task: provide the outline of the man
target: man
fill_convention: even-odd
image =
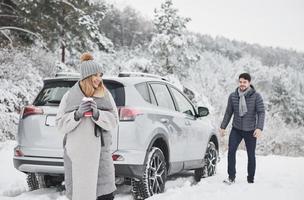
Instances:
[[[231,184],[235,182],[236,172],[235,166],[236,164],[236,153],[239,143],[244,139],[246,147],[248,159],[247,172],[248,172],[247,181],[249,183],[254,183],[254,179],[256,166],[255,152],[256,146],[256,141],[261,135],[264,125],[265,114],[265,110],[263,100],[261,96],[254,88],[251,84],[251,75],[247,73],[243,73],[239,75],[239,86],[235,92],[231,93],[228,99],[228,103],[224,117],[220,127],[220,132],[221,136],[225,136],[225,130],[230,121],[232,115],[234,115],[233,119],[232,128],[229,138],[228,151],[228,174],[229,176],[227,180],[224,180],[224,183]]]

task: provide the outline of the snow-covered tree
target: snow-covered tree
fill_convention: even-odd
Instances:
[[[185,29],[186,29],[186,25],[190,20],[190,18],[185,18],[178,15],[178,9],[174,8],[172,0],[165,0],[165,2],[161,4],[161,8],[159,9],[155,9],[154,14],[155,12],[154,20],[154,24],[156,28],[158,34],[163,34],[167,35],[180,36]]]
[[[101,20],[105,15],[107,8],[104,4],[100,3],[96,4],[92,4],[89,0],[52,0],[48,1],[32,0],[15,1],[14,5],[16,9],[16,15],[18,19],[15,23],[2,28],[0,31],[8,31],[6,35],[9,40],[13,41],[10,36],[18,31],[18,34],[24,44],[25,43],[32,44],[36,39],[38,37],[44,42],[49,49],[54,50],[61,49],[61,59],[63,63],[65,61],[66,48],[70,54],[75,54],[75,51],[86,51],[98,48],[99,49],[105,51],[112,51],[113,47],[112,42],[102,34],[97,25],[96,20]],[[12,8],[10,12],[15,12]]]
[[[109,6],[109,9],[104,19],[99,22],[99,26],[102,31],[114,44],[117,48],[124,47],[136,48],[138,46],[143,46],[146,42],[150,41],[153,33],[153,24],[151,20],[146,19],[140,15],[140,13],[131,7],[126,7],[122,10],[117,9],[113,6]]]
[[[164,74],[172,74],[178,72],[185,75],[183,72],[186,72],[186,68],[185,63],[189,62],[193,58],[185,53],[188,46],[188,38],[184,34],[186,29],[186,25],[190,20],[190,18],[185,18],[178,15],[178,10],[173,7],[172,0],[167,0],[161,4],[161,9],[155,9],[154,23],[157,34],[154,35],[151,42],[149,47],[155,58],[154,62],[161,66],[161,69],[159,69],[159,73]]]

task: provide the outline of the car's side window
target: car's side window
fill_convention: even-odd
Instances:
[[[192,104],[185,98],[183,94],[174,88],[172,87],[170,87],[170,89],[178,106],[178,110],[183,113],[193,116],[195,116],[195,114]]]
[[[150,84],[156,98],[158,105],[158,106],[167,108],[173,110],[175,110],[175,107],[172,98],[166,85],[162,84],[152,83]]]
[[[156,98],[153,91],[152,90],[150,85],[148,85],[149,93],[150,93],[151,103],[155,105],[158,105],[156,99]]]
[[[141,84],[136,84],[135,87],[140,94],[142,96],[144,100],[150,103],[151,103],[150,98],[149,92],[147,86],[147,84],[145,83],[139,83]]]

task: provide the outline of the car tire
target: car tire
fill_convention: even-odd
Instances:
[[[132,192],[134,199],[138,200],[139,199],[145,199],[155,194],[164,192],[166,180],[167,180],[167,166],[165,158],[163,153],[160,148],[153,147],[149,153],[147,157],[148,158],[145,164],[144,173],[143,178],[139,180],[132,179],[131,182],[132,188]]]
[[[28,173],[27,176],[27,183],[30,190],[31,191],[36,190],[42,188],[57,187],[61,186],[63,179],[64,179],[63,176],[56,176],[44,175],[32,173]]]
[[[42,187],[40,185],[39,182],[41,181],[38,181],[38,178],[35,173],[28,173],[27,176],[27,183],[30,191],[36,190]]]
[[[218,158],[218,152],[215,145],[211,140],[208,144],[204,159],[204,166],[201,168],[195,169],[194,175],[195,181],[199,182],[201,179],[207,177],[212,176],[216,174],[216,169]]]

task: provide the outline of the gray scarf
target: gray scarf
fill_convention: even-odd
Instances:
[[[80,87],[79,82],[78,82],[69,90],[69,94],[67,98],[67,105],[64,111],[65,113],[72,112],[72,111],[77,110],[82,100],[85,96],[82,91]],[[105,91],[105,96],[103,97],[92,97],[97,104],[97,108],[101,110],[105,110],[109,111],[114,109],[113,108],[110,100],[108,91]]]
[[[243,92],[239,90],[241,89],[239,87],[238,89],[238,93],[240,98],[239,101],[239,114],[242,118],[247,112],[247,108],[245,96],[251,91],[251,87],[248,88],[244,91]]]

